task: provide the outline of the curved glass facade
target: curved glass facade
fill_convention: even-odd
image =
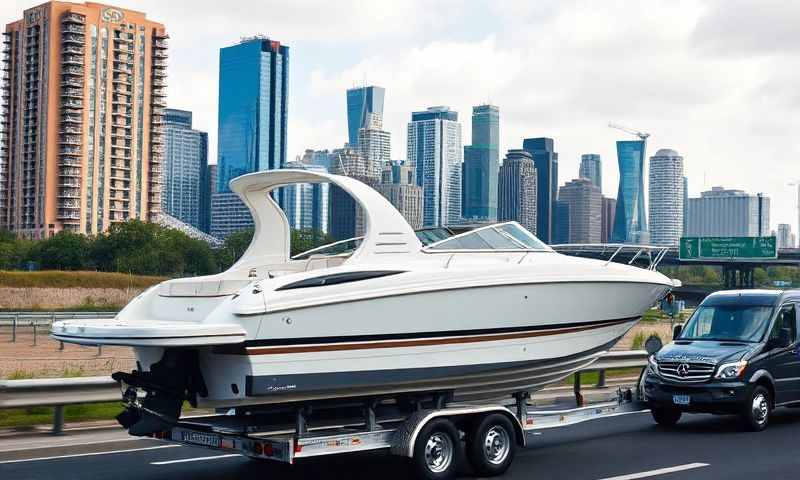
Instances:
[[[281,168],[286,162],[286,141],[288,62],[288,48],[275,41],[261,38],[254,38],[220,50],[218,150],[218,193],[230,192],[229,183],[232,179],[251,172]]]
[[[640,241],[643,232],[647,232],[647,223],[644,202],[643,175],[644,158],[646,145],[644,141],[618,141],[616,144],[620,176],[613,232],[611,242],[634,243]]]

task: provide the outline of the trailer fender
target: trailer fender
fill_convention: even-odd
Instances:
[[[431,410],[419,410],[412,415],[399,427],[394,436],[390,451],[393,455],[409,457],[413,456],[415,442],[419,433],[426,424],[433,419],[443,417],[451,418],[456,422],[460,419],[493,413],[499,413],[509,418],[514,426],[518,445],[525,447],[525,435],[523,427],[519,419],[507,408],[499,405],[495,406],[485,406],[453,407]]]

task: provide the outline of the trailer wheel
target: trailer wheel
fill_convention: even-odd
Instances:
[[[504,415],[495,413],[477,419],[467,437],[468,460],[479,475],[484,476],[495,476],[504,473],[513,461],[516,447],[516,437],[514,427],[509,419]]]
[[[432,420],[422,428],[415,441],[413,455],[413,462],[419,477],[430,480],[442,480],[451,478],[455,475],[460,455],[459,435],[457,429],[450,420],[442,418]]]

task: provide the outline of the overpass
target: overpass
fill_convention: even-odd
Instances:
[[[680,258],[678,246],[664,247],[645,245],[621,244],[564,244],[551,246],[554,250],[567,255],[632,264],[640,266],[650,266],[654,261],[656,266],[662,265],[677,266],[722,266],[724,288],[754,288],[753,271],[756,267],[785,266],[791,266],[800,267],[800,248],[778,249],[776,258],[707,258],[686,260]]]

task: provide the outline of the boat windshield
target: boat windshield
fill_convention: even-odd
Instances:
[[[300,260],[307,259],[311,256],[328,256],[343,255],[351,253],[357,249],[361,243],[363,237],[356,237],[325,245],[303,252],[292,257],[293,260]],[[448,228],[442,227],[420,229],[414,232],[424,247],[425,246],[435,243],[453,236],[454,232]]]
[[[773,306],[759,305],[727,304],[729,305],[711,305],[698,307],[686,324],[678,340],[696,340],[757,342],[761,340],[772,316]]]
[[[551,249],[515,221],[482,227],[426,246],[426,250],[433,251],[466,250],[526,250],[551,251]]]

